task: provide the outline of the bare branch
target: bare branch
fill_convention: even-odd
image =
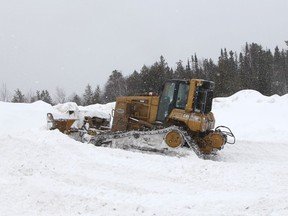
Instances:
[[[61,88],[57,87],[56,89],[55,98],[55,102],[58,103],[65,103],[66,101],[66,95],[65,91]]]
[[[2,83],[2,85],[0,91],[0,101],[8,102],[10,99],[10,93],[8,89],[7,88],[6,83]]]

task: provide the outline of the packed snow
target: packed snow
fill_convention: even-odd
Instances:
[[[214,160],[206,160],[200,159],[192,153],[185,157],[176,157],[128,151],[95,146],[81,143],[74,140],[56,130],[50,131],[46,129],[46,113],[64,113],[72,107],[94,114],[99,114],[108,117],[114,104],[79,107],[72,105],[60,105],[53,107],[43,102],[39,101],[32,104],[16,104],[0,102],[0,156],[1,160],[0,173],[0,215],[126,215],[288,215],[288,129],[287,125],[288,95],[266,97],[255,91],[245,90],[226,98],[214,98],[213,109],[216,119],[216,125],[225,125],[231,128],[236,135],[237,141],[235,145],[226,145]]]

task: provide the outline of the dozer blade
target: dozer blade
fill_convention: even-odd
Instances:
[[[57,129],[61,132],[66,134],[70,133],[71,127],[76,120],[77,119],[54,119],[53,115],[50,113],[48,113],[47,116],[47,124],[49,129],[52,130]]]

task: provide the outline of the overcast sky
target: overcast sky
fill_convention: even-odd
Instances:
[[[190,55],[196,52],[199,57],[210,57],[217,60],[220,49],[224,47],[237,51],[241,50],[246,41],[259,43],[265,48],[273,49],[277,44],[281,49],[286,47],[284,40],[288,40],[288,0],[165,0],[40,0],[0,0],[0,83],[6,83],[10,91],[19,88],[25,93],[30,90],[41,89],[55,90],[56,86],[62,87],[68,93],[76,92],[82,94],[87,83],[89,83],[94,87],[98,84],[103,86],[113,69],[118,69],[126,76],[135,70],[140,70],[143,64],[152,65],[162,54],[169,64],[174,67],[176,62],[180,59],[185,61]]]

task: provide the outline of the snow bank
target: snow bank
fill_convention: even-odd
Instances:
[[[288,107],[288,94],[283,96],[274,95],[269,97],[265,96],[254,90],[243,90],[227,98],[215,98],[213,102],[213,110],[216,120],[216,125],[225,125],[230,127],[235,134],[238,140],[276,142],[288,142],[288,132],[287,128],[288,117],[287,113]]]
[[[46,114],[54,111],[52,106],[42,101],[38,101],[30,104],[22,104],[8,103],[0,102],[0,133],[11,132],[15,132],[21,130],[25,130],[33,128],[46,128]]]
[[[217,120],[217,124],[223,124],[231,127],[238,138],[236,145],[226,145],[214,160],[203,160],[198,158],[192,153],[187,157],[171,157],[160,155],[140,153],[94,146],[80,143],[73,140],[56,130],[52,131],[45,130],[47,112],[55,112],[55,108],[43,102],[37,102],[33,104],[20,104],[0,103],[0,156],[1,160],[0,173],[0,207],[1,215],[56,215],[194,215],[288,215],[288,144],[287,140],[288,128],[284,127],[287,120],[288,96],[278,96],[266,97],[254,91],[246,90],[227,98],[215,98],[213,110]],[[87,107],[77,107],[81,110],[101,112],[108,115],[114,103],[106,105],[95,105]],[[62,113],[68,107],[62,109]]]
[[[41,129],[46,130],[47,124],[47,118],[46,120],[47,113],[53,113],[54,119],[63,118],[73,118],[82,120],[86,116],[96,116],[102,118],[110,119],[111,115],[110,114],[116,103],[109,103],[104,105],[100,104],[97,104],[84,107],[85,106],[77,106],[77,103],[70,102],[53,106],[42,101],[38,101],[30,104],[20,103],[10,103],[0,102],[0,133],[12,133],[18,131],[23,131],[31,129]],[[74,114],[69,114],[68,110],[69,111],[74,111]]]

